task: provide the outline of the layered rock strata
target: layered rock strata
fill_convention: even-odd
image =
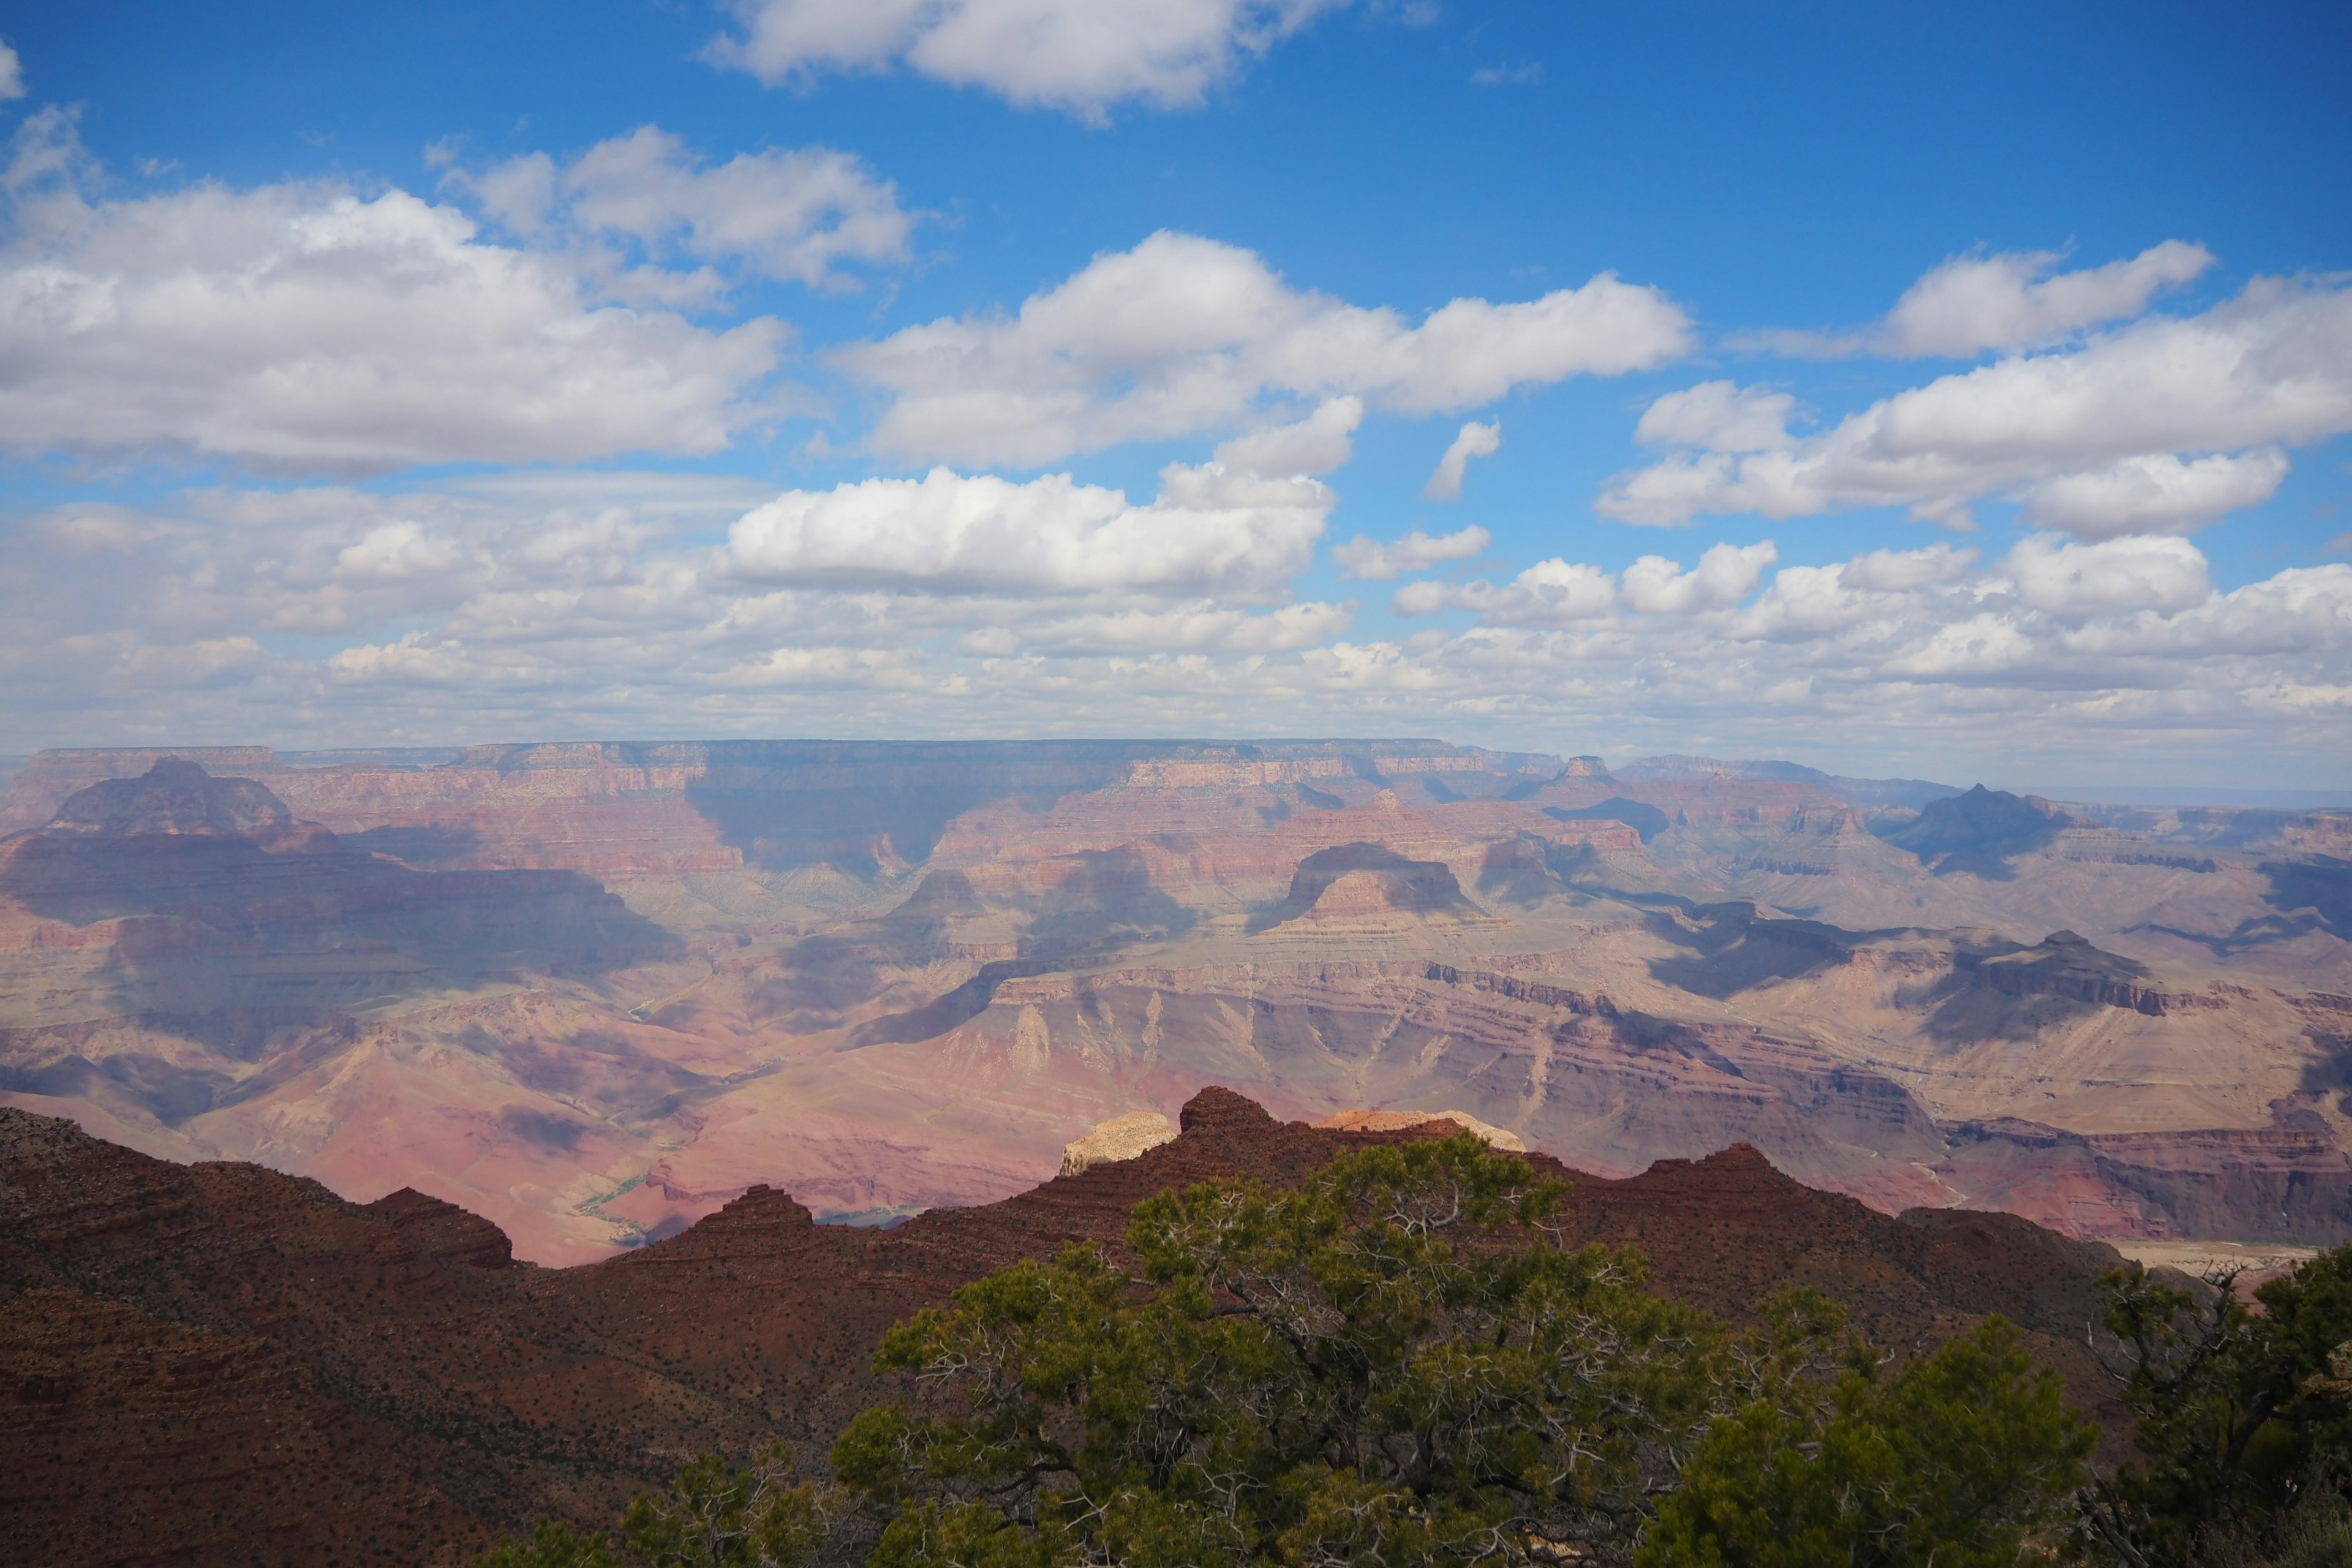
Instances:
[[[533,1262],[580,1261],[673,1235],[761,1182],[786,1184],[824,1217],[876,1222],[1023,1191],[1104,1119],[1134,1109],[1169,1116],[1204,1082],[1240,1084],[1292,1117],[1444,1105],[1612,1174],[1749,1142],[1784,1170],[1882,1206],[1993,1204],[2091,1235],[2241,1234],[2352,1234],[2352,1205],[2331,1173],[2352,1142],[2352,1025],[2327,1000],[2352,994],[2352,814],[2063,811],[2015,796],[1679,758],[1636,769],[1412,742],[1085,742],[493,745],[448,753],[45,752],[16,777],[0,847],[0,1097],[165,1157],[259,1159],[367,1201],[405,1187],[490,1215]],[[1977,1130],[2014,1122],[2110,1152],[2059,1155]]]

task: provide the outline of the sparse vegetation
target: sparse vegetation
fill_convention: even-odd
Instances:
[[[713,1458],[688,1468],[666,1500],[642,1499],[613,1547],[549,1527],[497,1568],[602,1568],[604,1563],[863,1562],[888,1568],[1531,1563],[1985,1565],[2013,1563],[2029,1542],[2053,1548],[2093,1436],[2000,1320],[1898,1367],[1846,1331],[1841,1310],[1815,1292],[1783,1287],[1747,1331],[1648,1291],[1643,1258],[1633,1248],[1563,1247],[1553,1226],[1565,1188],[1467,1136],[1365,1149],[1331,1163],[1292,1191],[1245,1180],[1207,1183],[1137,1205],[1122,1258],[1091,1246],[998,1270],[890,1331],[877,1361],[908,1377],[908,1397],[863,1411],[832,1453],[839,1492],[770,1479],[767,1504],[688,1505],[750,1484]],[[687,1555],[676,1542],[721,1537],[757,1555]],[[786,1521],[764,1531],[690,1521],[755,1517]],[[656,1517],[688,1521],[681,1537],[653,1532]]]
[[[780,1448],[771,1448],[740,1468],[713,1454],[701,1457],[683,1467],[665,1491],[644,1493],[631,1505],[617,1533],[580,1531],[555,1521],[541,1521],[528,1542],[510,1543],[478,1559],[475,1568],[791,1568],[814,1560],[826,1532],[828,1494],[811,1482],[792,1480],[790,1458]]]
[[[2204,1297],[2155,1279],[2138,1266],[2106,1276],[2112,1358],[2137,1420],[2137,1461],[2099,1483],[2086,1498],[2082,1526],[2086,1552],[2136,1568],[2184,1563],[2235,1568],[2268,1563],[2352,1563],[2352,1512],[2347,1511],[2347,1479],[2352,1477],[2352,1247],[2338,1247],[2255,1289],[2256,1310],[2240,1296],[2234,1274],[2215,1275]]]

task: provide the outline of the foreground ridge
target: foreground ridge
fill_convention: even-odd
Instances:
[[[1394,1131],[1342,1131],[1279,1121],[1243,1095],[1212,1087],[1192,1097],[1175,1140],[982,1208],[931,1211],[889,1231],[820,1226],[793,1196],[758,1185],[680,1235],[614,1260],[567,1269],[517,1268],[489,1224],[415,1193],[358,1206],[308,1181],[239,1163],[172,1164],[97,1140],[66,1121],[0,1109],[0,1350],[17,1417],[0,1430],[0,1509],[26,1560],[68,1566],[142,1557],[195,1563],[313,1563],[380,1545],[403,1563],[458,1563],[496,1535],[543,1512],[597,1521],[691,1453],[783,1438],[808,1458],[883,1387],[869,1361],[885,1327],[990,1269],[1082,1239],[1115,1240],[1132,1203],[1172,1185],[1236,1173],[1288,1183],[1348,1149],[1444,1133],[1450,1122]],[[1699,1161],[1663,1161],[1626,1181],[1580,1175],[1538,1153],[1532,1163],[1571,1180],[1570,1238],[1639,1243],[1652,1258],[1660,1291],[1735,1317],[1783,1278],[1815,1286],[1843,1302],[1874,1340],[1906,1352],[1952,1335],[1995,1311],[2021,1324],[2036,1353],[2061,1368],[2074,1400],[2117,1426],[2078,1341],[2112,1251],[1996,1214],[1918,1210],[1894,1218],[1781,1175],[1755,1150],[1738,1145]]]

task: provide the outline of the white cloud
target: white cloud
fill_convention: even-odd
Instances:
[[[464,550],[452,540],[431,535],[416,521],[405,521],[380,524],[337,553],[336,577],[354,583],[394,582],[450,573],[466,560]]]
[[[1792,444],[1786,425],[1796,405],[1793,395],[1754,386],[1741,389],[1729,380],[1715,380],[1661,395],[1649,405],[1636,427],[1634,439],[1643,445],[1703,447],[1713,451],[1736,452],[1780,449]]]
[[[1847,578],[1861,587],[1876,592],[1900,592],[1950,583],[1959,578],[1980,558],[1979,550],[1941,542],[1906,552],[1880,549],[1861,555],[1843,564]]]
[[[1450,607],[1475,611],[1485,625],[1551,626],[1601,620],[1623,610],[1648,616],[1682,616],[1731,608],[1756,590],[1762,570],[1778,559],[1777,547],[1769,541],[1743,547],[1720,542],[1703,552],[1697,566],[1686,572],[1678,563],[1655,555],[1643,556],[1617,576],[1591,565],[1551,558],[1527,569],[1500,587],[1483,580],[1458,585],[1428,581],[1409,584],[1394,596],[1395,608],[1404,615],[1422,615]]]
[[[1914,596],[1917,590],[1939,587],[1960,580],[1980,557],[1976,550],[1940,543],[1911,552],[1879,550],[1827,566],[1795,565],[1778,571],[1771,584],[1734,624],[1734,637],[1775,641],[1808,641],[1875,621],[1885,626],[1920,619],[1922,601]]]
[[[23,98],[26,91],[24,81],[21,60],[16,50],[4,41],[0,41],[0,100],[12,100]]]
[[[1234,654],[1261,654],[1309,648],[1348,633],[1353,624],[1353,605],[1308,602],[1255,614],[1208,601],[1166,609],[1130,609],[1045,619],[1019,626],[999,626],[969,634],[961,641],[965,651],[986,656],[1014,657],[1042,653],[1061,656],[1150,656],[1206,650]]]
[[[535,239],[624,235],[656,253],[674,251],[708,262],[739,261],[761,276],[819,287],[844,287],[849,280],[836,269],[844,261],[890,262],[903,259],[915,218],[898,205],[895,185],[877,178],[856,157],[822,147],[744,153],[714,166],[674,133],[648,125],[595,144],[564,167],[543,153],[522,155],[477,175],[453,169],[445,180],[477,195],[486,212],[517,233]]]
[[[1986,349],[2010,350],[2044,345],[2083,329],[2140,314],[2157,293],[2191,281],[2214,265],[2215,257],[2202,246],[2168,239],[2128,259],[2063,273],[2055,271],[2065,257],[2060,252],[2008,253],[1952,258],[1923,277],[1901,296],[1877,334],[1874,345],[1880,353],[1908,356],[1969,357]]]
[[[2078,757],[2085,767],[2158,765],[2190,750],[2221,748],[2278,778],[2331,778],[2352,740],[2344,660],[2352,655],[2352,564],[2296,568],[2222,594],[2189,541],[2137,538],[2086,546],[2046,538],[1990,563],[1949,543],[1774,568],[1755,545],[1612,572],[1556,558],[1498,584],[1410,582],[1397,596],[1408,612],[1460,606],[1480,624],[1352,641],[1350,605],[1291,601],[1280,591],[1310,563],[1307,550],[1207,524],[1210,535],[1258,560],[1217,588],[1153,585],[1218,572],[1128,553],[1118,527],[1046,526],[1049,545],[961,590],[885,550],[867,552],[852,584],[747,578],[718,536],[773,495],[718,476],[536,471],[391,491],[329,487],[188,491],[152,510],[85,503],[8,521],[0,569],[0,726],[11,749],[146,737],[305,745],[427,743],[564,731],[674,738],[731,734],[1428,733],[1515,748],[1696,750],[1866,760],[1963,782],[1984,762]],[[1188,468],[1158,506],[1198,507],[1178,489],[1243,482]]]
[[[1062,109],[1098,123],[1112,104],[1137,100],[1165,109],[1196,104],[1241,64],[1347,0],[725,0],[743,31],[716,38],[707,54],[715,62],[746,70],[771,85],[826,71],[879,70],[901,64],[931,79],[989,89],[1021,106]]]
[[[1433,537],[1417,529],[1402,539],[1382,544],[1360,535],[1333,551],[1345,577],[1357,580],[1391,580],[1406,573],[1423,570],[1448,561],[1475,557],[1486,550],[1492,540],[1486,529],[1474,525],[1450,534]]]
[[[1804,357],[1838,357],[1862,353],[1898,357],[1973,357],[1988,350],[2011,351],[2047,346],[2090,328],[2139,315],[2158,294],[2190,282],[2213,267],[2216,258],[2202,245],[2168,239],[2130,258],[2062,273],[2055,269],[2067,258],[2063,252],[1978,253],[1948,258],[1909,287],[1885,318],[1864,330],[1838,332],[1770,330],[1733,334],[1731,346]]]
[[[1460,498],[1467,462],[1471,458],[1491,456],[1500,447],[1499,420],[1487,423],[1465,423],[1447,447],[1422,492],[1425,500],[1449,500]]]
[[[1629,608],[1640,613],[1676,615],[1726,608],[1738,604],[1756,589],[1763,568],[1778,560],[1778,551],[1771,541],[1743,547],[1719,542],[1703,552],[1697,566],[1686,573],[1677,563],[1654,555],[1643,556],[1622,573],[1621,596]]]
[[[285,471],[365,471],[448,460],[570,461],[630,450],[710,453],[763,410],[759,387],[775,365],[785,329],[768,318],[718,332],[671,313],[595,306],[562,260],[483,241],[465,215],[395,189],[367,199],[331,184],[286,184],[237,191],[208,183],[161,196],[89,203],[79,186],[87,166],[69,116],[46,110],[19,127],[7,180],[9,226],[0,255],[0,437],[15,452],[177,452]]]
[[[2276,448],[2263,448],[2240,456],[2215,455],[2187,462],[2168,453],[2129,458],[2105,470],[2056,476],[2033,482],[2022,494],[2025,519],[2032,523],[2092,539],[2193,529],[2228,513],[2268,500],[2289,472],[2288,458]]]
[[[1426,580],[1407,584],[1393,595],[1393,607],[1401,614],[1416,616],[1451,608],[1474,611],[1488,625],[1550,626],[1598,620],[1612,616],[1618,605],[1617,578],[1597,567],[1553,557],[1523,570],[1510,583],[1498,586],[1484,579],[1459,584]]]
[[[1213,592],[1260,601],[1279,596],[1309,559],[1333,500],[1330,490],[1308,478],[1268,479],[1207,467],[1172,465],[1162,472],[1162,495],[1147,506],[1130,505],[1122,491],[1076,484],[1066,474],[1019,482],[936,468],[921,480],[876,479],[823,492],[790,491],[743,517],[730,531],[730,548],[741,573],[758,580],[834,586],[871,586],[964,593],[1056,594],[1110,591]]]
[[[2131,537],[2088,543],[2063,543],[2045,535],[2021,540],[2003,563],[2003,569],[2015,584],[2019,598],[2027,605],[2062,616],[2081,616],[2134,610],[2179,611],[2201,605],[2213,595],[2206,558],[2188,540],[2172,537]]]
[[[1352,435],[1362,418],[1363,404],[1360,398],[1347,396],[1328,399],[1307,417],[1297,423],[1271,427],[1219,444],[1213,460],[1239,471],[1275,476],[1311,475],[1328,472],[1345,465],[1352,456]]]
[[[1390,309],[1365,309],[1288,286],[1255,253],[1196,237],[1162,231],[1129,251],[1104,255],[1059,286],[1029,298],[1017,313],[939,321],[835,353],[835,363],[893,398],[869,439],[876,450],[906,459],[1034,466],[1131,440],[1164,438],[1233,426],[1260,416],[1265,400],[1360,397],[1366,406],[1412,416],[1475,408],[1517,386],[1652,367],[1683,353],[1691,336],[1687,316],[1662,293],[1605,275],[1525,303],[1458,299],[1411,326]]]
[[[2234,299],[2190,319],[2147,318],[2071,350],[2008,359],[1896,395],[1787,448],[1743,452],[1719,447],[1677,454],[1620,479],[1597,501],[1601,514],[1631,522],[1669,526],[1705,513],[1750,511],[1782,519],[1851,506],[1905,505],[1922,520],[1965,523],[1970,503],[1990,496],[2022,495],[2039,520],[2090,538],[2147,528],[2181,529],[2268,495],[2284,471],[2276,447],[2324,439],[2352,428],[2352,289],[2342,281],[2261,279]],[[2178,460],[2178,454],[2220,455],[2221,463]]]

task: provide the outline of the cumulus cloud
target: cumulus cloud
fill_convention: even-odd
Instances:
[[[1654,555],[1643,556],[1622,573],[1621,596],[1629,608],[1644,614],[1685,614],[1733,606],[1755,590],[1764,568],[1778,560],[1776,545],[1769,541],[1743,547],[1719,542],[1702,553],[1698,565],[1686,573],[1677,563]]]
[[[770,86],[826,71],[872,71],[901,65],[932,79],[993,91],[1019,106],[1057,108],[1099,123],[1112,104],[1137,100],[1164,109],[1197,104],[1242,64],[1347,0],[864,0],[850,5],[830,0],[725,0],[741,29],[715,38],[707,58],[750,72]]]
[[[1780,570],[1769,586],[1733,623],[1734,637],[1783,643],[1803,643],[1845,632],[1866,623],[1897,624],[1920,619],[1916,592],[1957,582],[1979,559],[1978,551],[1940,544],[1916,552],[1878,551],[1824,566],[1795,565]]]
[[[84,503],[0,520],[0,719],[21,750],[104,736],[308,745],[419,743],[562,731],[667,737],[823,732],[923,734],[1426,732],[1513,748],[1580,749],[1589,736],[1628,748],[1834,755],[1899,749],[1930,776],[1965,776],[1965,757],[2079,756],[2095,767],[2220,745],[2281,775],[2323,776],[2352,742],[2352,564],[2300,567],[2222,593],[2190,541],[2165,536],[2086,543],[2043,536],[1989,563],[1952,542],[1780,566],[1754,544],[1612,571],[1554,558],[1499,584],[1408,583],[1400,607],[1470,609],[1478,624],[1356,640],[1351,606],[1176,585],[1218,568],[1142,564],[1118,550],[1118,514],[1061,529],[1022,574],[974,572],[961,589],[884,551],[856,558],[847,579],[747,575],[724,534],[775,496],[723,476],[533,470],[388,491],[325,486],[189,491],[152,508]],[[1285,566],[1239,574],[1270,594]],[[1170,489],[1153,504],[1198,506]]]
[[[1552,626],[1600,620],[1625,611],[1650,616],[1681,616],[1731,608],[1756,590],[1763,569],[1778,560],[1777,547],[1769,541],[1744,547],[1721,542],[1707,549],[1691,571],[1661,556],[1645,555],[1617,575],[1588,564],[1554,558],[1532,565],[1501,586],[1482,580],[1462,584],[1424,582],[1409,584],[1395,595],[1394,606],[1404,615],[1423,615],[1448,608],[1474,610],[1486,625]]]
[[[1465,423],[1444,454],[1423,490],[1423,499],[1435,500],[1459,500],[1467,464],[1471,458],[1491,456],[1500,447],[1499,420],[1484,424]]]
[[[1131,440],[1165,438],[1251,422],[1271,400],[1359,397],[1365,407],[1413,416],[1475,408],[1517,386],[1654,367],[1684,353],[1691,336],[1687,315],[1663,293],[1605,275],[1523,303],[1457,299],[1412,325],[1390,309],[1366,309],[1289,286],[1254,252],[1193,236],[1161,231],[1130,250],[1101,256],[1069,279],[1024,301],[1018,312],[937,321],[835,353],[836,364],[891,397],[869,440],[876,450],[907,459],[1034,466]]]
[[[1703,513],[1750,511],[1781,519],[1854,506],[1903,505],[1920,520],[1966,524],[1971,502],[1995,495],[2022,498],[2032,520],[2086,537],[2191,526],[2269,496],[2286,469],[2279,448],[2352,431],[2352,289],[2340,280],[2262,279],[2230,300],[2193,318],[2147,318],[2068,350],[2010,358],[1893,395],[1809,438],[1775,448],[1742,450],[1697,420],[1667,435],[1696,446],[1619,479],[1596,503],[1601,514],[1636,524],[1674,525]]]
[[[1343,467],[1352,457],[1352,435],[1364,415],[1362,400],[1352,395],[1329,399],[1306,418],[1295,423],[1274,426],[1219,444],[1213,460],[1239,471],[1277,476],[1321,474]]]
[[[2228,513],[2269,500],[2289,470],[2289,459],[2277,448],[2264,448],[2239,456],[2215,455],[2186,462],[2170,453],[2129,458],[2104,470],[2053,476],[2032,483],[2021,495],[2027,521],[2090,539],[2194,529]]]
[[[2188,540],[2170,537],[2121,538],[2089,543],[2063,543],[2044,535],[2020,541],[2002,563],[2023,605],[2064,617],[2137,610],[2178,611],[2201,605],[2213,595],[2206,558]]]
[[[452,169],[446,180],[477,196],[485,211],[512,231],[534,240],[621,236],[656,254],[677,253],[706,262],[736,262],[761,276],[828,289],[850,283],[838,268],[845,261],[874,263],[903,260],[915,219],[898,205],[896,189],[851,155],[821,147],[743,153],[714,165],[674,133],[650,124],[593,145],[566,165],[540,152],[519,157],[478,174]]]
[[[24,81],[21,60],[16,50],[4,41],[0,41],[0,100],[12,100],[23,98],[26,90]]]
[[[1474,525],[1450,534],[1434,537],[1417,530],[1400,540],[1384,543],[1359,535],[1332,552],[1345,577],[1357,580],[1391,580],[1410,572],[1424,570],[1449,561],[1474,557],[1484,552],[1492,541],[1486,529]]]
[[[2168,239],[2126,260],[2064,272],[2055,270],[2065,258],[2061,252],[2008,253],[1952,258],[1920,279],[1896,301],[1873,345],[1882,353],[1905,356],[1969,357],[1986,350],[2011,350],[2044,345],[2081,330],[2140,314],[2158,293],[2196,279],[2217,259],[2202,246]]]
[[[454,460],[569,461],[627,451],[711,453],[768,406],[760,388],[776,364],[785,330],[771,318],[712,331],[673,312],[598,306],[562,259],[484,241],[466,215],[396,189],[368,198],[331,184],[293,183],[236,190],[208,183],[161,196],[90,202],[80,188],[89,166],[69,115],[46,109],[19,126],[5,185],[8,224],[0,246],[0,440],[16,452],[181,452],[280,471],[367,471]]]
[[[1636,427],[1635,439],[1643,445],[1699,447],[1726,452],[1775,450],[1793,443],[1786,426],[1796,405],[1793,395],[1755,386],[1741,388],[1729,380],[1715,380],[1661,395],[1649,405]]]
[[[2216,258],[2204,246],[2168,239],[2128,259],[2061,272],[2064,251],[1978,253],[1948,258],[1908,288],[1885,319],[1864,330],[1842,332],[1769,331],[1734,334],[1732,345],[1806,357],[1839,357],[1862,352],[1895,357],[1971,358],[1986,351],[2011,351],[2047,346],[2089,328],[2139,315],[2157,295],[2192,281],[2214,266]]]
[[[1045,618],[1019,626],[998,626],[967,634],[960,642],[963,651],[991,657],[1054,656],[1150,657],[1202,652],[1255,655],[1311,648],[1347,633],[1353,625],[1354,605],[1307,602],[1258,614],[1209,601],[1163,609],[1138,608]]]
[[[1120,490],[1077,484],[1066,474],[1019,482],[936,468],[921,480],[876,479],[822,492],[789,491],[739,520],[729,536],[739,571],[762,581],[837,586],[874,586],[939,591],[1056,594],[1108,591],[1211,592],[1258,601],[1279,596],[1309,559],[1333,500],[1330,490],[1309,478],[1267,479],[1210,466],[1163,469],[1161,496],[1145,506],[1131,505]]]

